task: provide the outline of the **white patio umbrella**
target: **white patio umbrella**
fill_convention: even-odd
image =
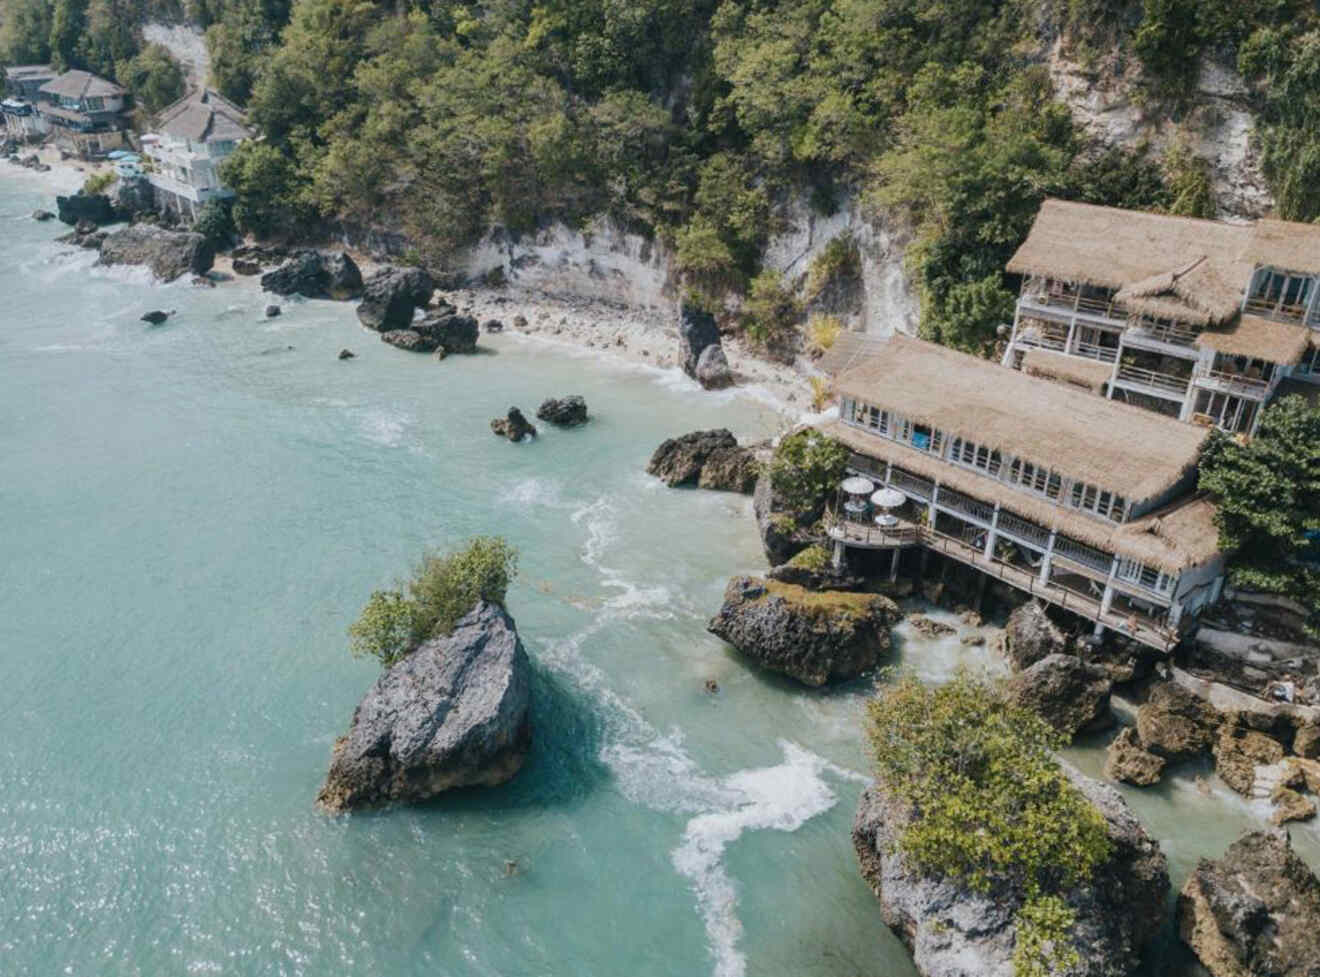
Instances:
[[[888,510],[900,507],[905,503],[906,497],[898,490],[891,488],[885,488],[877,491],[872,495],[870,501],[877,507]]]
[[[870,480],[862,476],[852,476],[841,482],[841,488],[846,494],[857,496],[865,496],[869,495],[874,491],[875,487],[874,483]]]

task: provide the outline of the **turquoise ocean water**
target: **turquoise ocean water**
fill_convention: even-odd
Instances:
[[[771,434],[783,419],[753,395],[702,395],[674,374],[603,362],[519,337],[496,337],[485,354],[441,362],[392,350],[358,327],[350,304],[287,302],[281,319],[263,319],[264,298],[252,284],[154,286],[141,271],[92,269],[90,257],[51,243],[62,228],[29,219],[50,196],[31,176],[0,173],[0,973],[8,975],[533,975],[910,977],[913,968],[857,873],[847,833],[866,769],[857,724],[866,685],[809,693],[748,669],[703,630],[730,574],[763,566],[746,498],[664,488],[641,471],[659,440],[698,427],[727,426],[743,437]],[[520,548],[523,567],[508,602],[535,664],[534,751],[523,773],[506,787],[373,814],[331,819],[313,807],[331,746],[378,669],[348,655],[344,630],[371,590],[389,583],[428,546],[443,546],[475,533],[502,533]],[[1182,873],[1263,815],[1216,786],[1207,798],[1189,776],[1131,798]],[[587,427],[512,446],[489,434],[488,418],[566,392],[584,394],[595,417]],[[900,632],[900,658],[935,679],[961,660],[993,668],[983,652]],[[152,329],[137,318],[150,308],[178,309],[168,325]],[[1073,759],[1095,771],[1101,750],[1081,747]],[[1318,862],[1315,829],[1303,828],[1299,844]]]

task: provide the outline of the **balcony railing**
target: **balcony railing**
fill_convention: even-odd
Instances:
[[[1118,352],[1117,347],[1108,347],[1089,343],[1079,342],[1076,346],[1075,355],[1100,362],[1112,363],[1116,360]]]
[[[1111,555],[1082,543],[1064,536],[1058,536],[1055,543],[1054,554],[1090,569],[1107,575],[1112,567],[1113,559]]]
[[[1036,547],[1043,550],[1048,546],[1050,532],[1045,528],[1001,510],[997,525],[997,530],[1010,538]]]
[[[1200,330],[1185,325],[1173,324],[1152,325],[1143,323],[1130,327],[1127,334],[1131,338],[1152,340],[1172,345],[1190,347],[1194,346],[1200,334]]]
[[[985,524],[989,525],[994,519],[994,506],[978,501],[946,487],[941,487],[937,502],[937,506],[947,509]]]
[[[1209,370],[1195,378],[1198,385],[1214,390],[1259,400],[1264,399],[1269,389],[1269,380],[1243,374],[1214,370]]]
[[[1189,378],[1183,378],[1160,372],[1124,364],[1119,366],[1116,379],[1141,385],[1148,388],[1167,392],[1180,396],[1185,395],[1189,384]]]
[[[1022,297],[1027,303],[1038,306],[1069,311],[1100,318],[1125,320],[1129,314],[1126,308],[1112,298],[1106,298],[1083,296],[1079,290],[1070,288],[1054,289],[1037,288],[1025,292]]]
[[[934,491],[934,482],[914,476],[895,468],[891,471],[890,484],[906,494],[926,501],[930,500]]]
[[[1289,305],[1262,298],[1249,298],[1245,305],[1245,311],[1250,314],[1279,321],[1294,323],[1301,323],[1305,317],[1306,305]]]

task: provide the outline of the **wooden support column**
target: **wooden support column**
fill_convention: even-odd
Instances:
[[[937,511],[936,508],[936,501],[938,497],[939,489],[939,483],[933,480],[932,485],[931,499],[928,504],[928,526],[933,532],[935,528]]]
[[[889,582],[894,583],[897,579],[900,559],[902,551],[900,547],[894,547],[891,552],[891,561],[889,577]]]
[[[1119,560],[1116,555],[1113,560],[1106,584],[1100,607],[1100,614],[1102,615],[1109,613],[1114,595],[1113,583],[1116,578]]]
[[[844,544],[841,540],[836,540],[834,546],[833,559],[832,563],[833,567],[836,571],[842,570],[844,563],[844,553],[845,549]]]

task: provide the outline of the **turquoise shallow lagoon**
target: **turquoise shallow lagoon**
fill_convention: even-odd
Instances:
[[[913,969],[857,873],[847,832],[866,768],[856,725],[866,685],[810,694],[749,670],[703,630],[730,574],[763,566],[746,498],[664,488],[641,472],[659,440],[698,427],[727,426],[743,437],[770,434],[783,420],[751,395],[702,395],[675,375],[603,362],[516,337],[497,337],[486,354],[442,362],[393,351],[359,328],[348,304],[287,302],[281,319],[263,319],[264,298],[249,282],[208,289],[153,285],[138,271],[92,269],[90,257],[51,243],[64,228],[29,219],[50,197],[31,176],[0,174],[0,966],[5,975],[535,975],[909,977]],[[380,813],[330,819],[312,805],[331,750],[377,667],[348,656],[345,628],[372,589],[389,583],[429,545],[443,546],[474,533],[503,533],[522,550],[522,573],[508,601],[536,667],[534,754],[510,786]],[[1189,777],[1132,798],[1183,874],[1199,854],[1214,854],[1262,813],[1217,788],[1207,799]],[[595,418],[587,427],[512,446],[489,434],[490,417],[562,393],[583,393]],[[936,679],[973,651],[902,635],[902,658]],[[179,310],[166,326],[151,329],[138,316],[152,308]],[[1099,749],[1080,748],[1074,758],[1098,770]],[[1316,832],[1294,832],[1315,864]]]

